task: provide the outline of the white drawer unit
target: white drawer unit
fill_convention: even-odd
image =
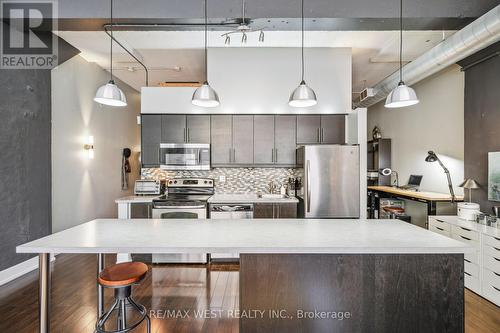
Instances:
[[[495,273],[487,269],[483,269],[482,293],[480,294],[495,304],[500,305],[500,274]]]
[[[445,236],[447,236],[467,244],[475,248],[475,252],[464,254],[464,283],[465,287],[494,303],[500,306],[500,229],[485,226],[469,221],[462,220],[455,216],[431,216],[428,225],[430,230]]]

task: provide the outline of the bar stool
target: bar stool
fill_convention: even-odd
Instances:
[[[151,327],[150,319],[144,306],[136,303],[131,297],[132,285],[141,283],[148,271],[148,266],[140,262],[127,262],[113,265],[104,269],[99,275],[98,281],[100,285],[106,288],[114,289],[115,296],[115,300],[111,308],[100,317],[97,322],[95,332],[98,333],[125,333],[134,329],[138,326],[145,320],[147,321],[147,332],[150,333]],[[127,305],[140,314],[140,319],[134,323],[127,326],[126,311]],[[107,331],[103,328],[105,324],[115,310],[117,310],[117,330],[111,331]]]

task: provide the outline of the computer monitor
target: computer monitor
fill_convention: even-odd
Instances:
[[[408,185],[415,187],[416,187],[420,186],[423,176],[421,175],[410,175],[409,182],[408,180]]]

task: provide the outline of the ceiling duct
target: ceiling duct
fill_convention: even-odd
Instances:
[[[403,75],[407,84],[412,85],[433,74],[449,66],[500,40],[500,5],[499,5],[474,21],[410,63],[403,67]],[[395,72],[374,86],[375,95],[353,104],[353,109],[358,108],[367,108],[386,98],[389,93],[398,85],[399,79],[399,72]]]

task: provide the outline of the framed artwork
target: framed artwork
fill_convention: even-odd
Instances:
[[[489,152],[488,155],[488,200],[493,201],[500,201],[500,152]]]

